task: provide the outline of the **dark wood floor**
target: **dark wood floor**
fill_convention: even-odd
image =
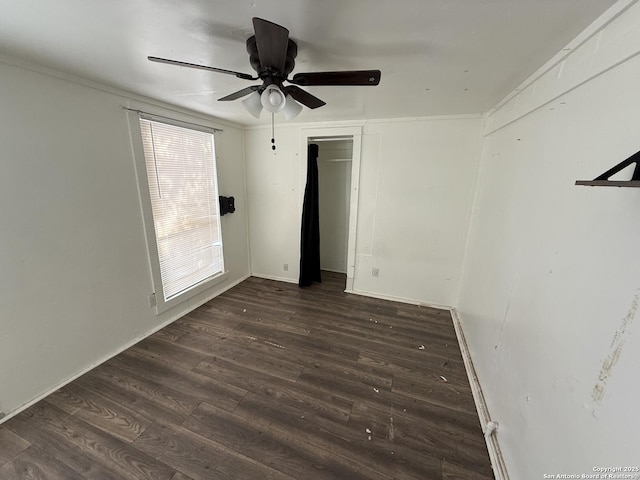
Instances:
[[[0,479],[133,480],[288,479],[376,479],[493,479],[486,448],[449,312],[344,294],[344,276],[325,272],[323,283],[304,290],[290,284],[251,278],[102,365],[0,426]]]

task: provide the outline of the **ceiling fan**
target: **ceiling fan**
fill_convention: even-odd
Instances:
[[[300,88],[300,86],[352,86],[379,85],[381,74],[380,70],[367,70],[297,73],[292,78],[288,78],[295,65],[294,60],[297,54],[297,44],[289,38],[289,31],[284,27],[260,18],[253,18],[254,35],[247,39],[246,46],[251,66],[257,73],[257,78],[247,74],[219,68],[151,56],[147,57],[150,61],[206,70],[235,76],[245,80],[262,80],[262,85],[252,85],[219,99],[219,101],[229,101],[238,99],[249,95],[242,103],[249,112],[258,119],[263,108],[271,113],[283,112],[288,121],[300,113],[303,105],[311,109],[323,106],[325,102]],[[285,87],[284,82],[291,84]]]

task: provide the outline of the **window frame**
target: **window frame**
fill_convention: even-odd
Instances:
[[[193,130],[202,131],[214,135],[217,129],[180,120],[173,118],[130,110],[127,114],[139,194],[139,198],[147,249],[147,256],[153,290],[149,297],[149,307],[155,307],[156,314],[160,314],[204,292],[228,278],[229,272],[226,265],[224,250],[224,234],[222,226],[222,215],[218,216],[222,248],[222,257],[223,271],[205,279],[166,300],[164,293],[157,242],[144,149],[140,124],[140,118],[144,119],[159,122]],[[219,197],[218,168],[216,157],[215,172],[216,189]],[[216,156],[214,138],[214,158]]]

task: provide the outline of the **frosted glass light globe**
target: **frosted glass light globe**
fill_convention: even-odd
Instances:
[[[265,88],[261,96],[261,102],[264,109],[271,113],[275,113],[279,112],[284,108],[286,103],[285,99],[285,95],[277,86],[272,84]]]
[[[269,93],[269,103],[275,107],[277,107],[282,103],[282,99],[281,95],[273,91]]]

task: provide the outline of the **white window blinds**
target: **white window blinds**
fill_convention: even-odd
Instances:
[[[213,134],[147,119],[140,117],[140,123],[151,203],[164,297],[165,302],[203,281],[224,271],[221,233],[220,228],[214,142]]]

